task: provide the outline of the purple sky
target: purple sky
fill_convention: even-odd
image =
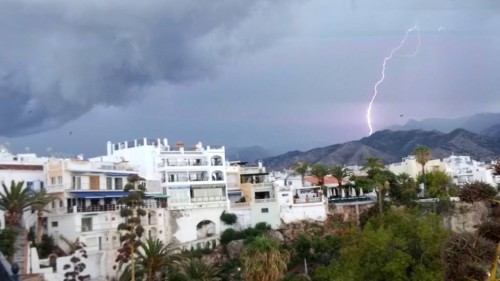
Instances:
[[[207,144],[234,146],[258,145],[280,151],[311,148],[362,138],[368,133],[365,115],[375,82],[380,78],[382,61],[400,41],[408,28],[417,23],[420,27],[421,43],[419,52],[414,58],[396,57],[387,63],[386,78],[381,85],[372,112],[374,129],[430,117],[457,117],[480,112],[498,112],[500,107],[499,73],[500,69],[500,5],[493,1],[438,0],[390,1],[353,0],[291,1],[219,1],[166,1],[152,5],[145,1],[92,1],[71,2],[60,0],[41,1],[5,0],[0,3],[0,137],[0,143],[8,142],[15,151],[22,152],[25,148],[45,154],[47,150],[71,154],[82,152],[90,156],[104,153],[106,140],[119,141],[144,137],[166,137],[173,142],[181,140],[187,143],[202,141]],[[416,33],[411,33],[400,54],[412,53],[417,43]]]

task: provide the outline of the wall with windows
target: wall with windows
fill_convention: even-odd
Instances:
[[[251,203],[251,223],[253,227],[260,222],[265,222],[269,224],[274,229],[278,229],[281,223],[280,214],[280,207],[277,201],[273,202],[255,203]]]

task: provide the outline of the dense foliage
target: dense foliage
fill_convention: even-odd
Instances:
[[[431,214],[422,215],[415,211],[391,210],[379,216],[371,218],[362,231],[354,227],[342,240],[339,260],[334,260],[331,265],[319,268],[314,272],[313,280],[381,280],[442,280],[444,275],[442,263],[440,257],[441,247],[448,237],[448,232],[443,228],[439,217]]]
[[[9,259],[11,259],[14,255],[16,250],[15,247],[15,242],[19,231],[11,227],[8,227],[0,231],[0,251]]]
[[[237,221],[237,216],[235,214],[226,212],[227,211],[223,211],[220,217],[220,219],[224,224],[228,225],[232,225],[236,223]]]

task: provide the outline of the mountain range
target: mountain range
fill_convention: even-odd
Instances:
[[[413,130],[417,129],[428,130],[437,130],[446,133],[448,133],[458,128],[460,128],[479,134],[500,138],[500,113],[478,113],[478,114],[456,118],[429,118],[418,121],[411,119],[404,125],[394,125],[387,128],[387,129],[395,131],[402,130]]]
[[[376,132],[370,136],[354,141],[309,150],[304,152],[298,151],[292,151],[273,157],[263,159],[264,165],[270,170],[275,170],[291,167],[295,162],[322,163],[332,166],[337,165],[362,165],[367,157],[376,157],[386,164],[400,162],[402,158],[412,154],[415,147],[420,144],[427,146],[431,149],[431,158],[443,158],[452,155],[467,155],[476,160],[486,161],[494,159],[500,156],[500,139],[496,134],[488,135],[483,135],[463,129],[456,129],[446,133],[436,130],[427,131],[419,129],[417,130],[385,130]],[[500,132],[500,124],[496,127]],[[488,124],[483,124],[483,127],[488,127]]]

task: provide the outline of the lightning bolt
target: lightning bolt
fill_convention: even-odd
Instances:
[[[369,135],[373,134],[373,129],[372,125],[371,114],[373,104],[378,94],[378,88],[380,84],[384,81],[385,77],[385,73],[387,62],[389,61],[396,55],[397,51],[403,47],[408,37],[411,32],[416,31],[417,33],[418,43],[415,50],[413,54],[407,55],[397,55],[403,57],[412,57],[416,56],[419,50],[421,44],[421,40],[419,31],[419,27],[417,24],[412,27],[406,31],[405,35],[398,45],[391,50],[389,56],[385,57],[383,61],[381,73],[381,77],[374,86],[374,93],[371,99],[366,113],[367,123],[369,130]]]

